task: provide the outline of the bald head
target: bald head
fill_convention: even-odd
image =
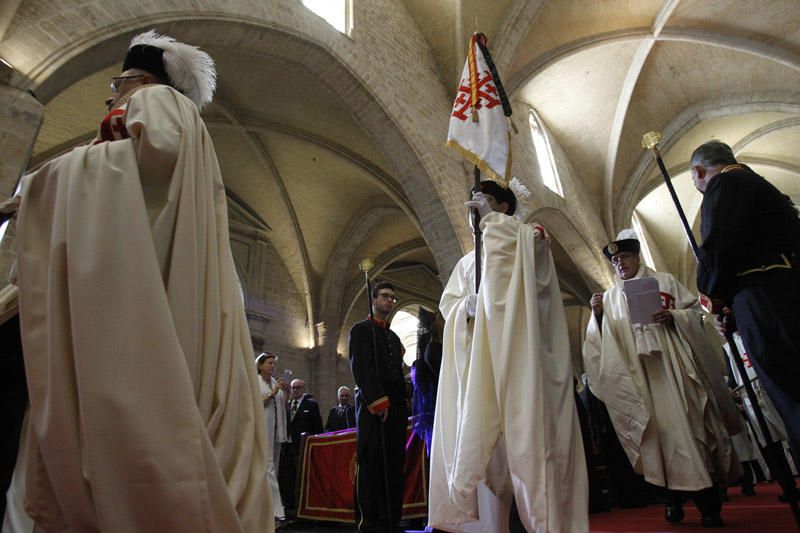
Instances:
[[[301,399],[305,392],[305,384],[304,380],[300,379],[295,379],[291,381],[291,395],[293,399]]]

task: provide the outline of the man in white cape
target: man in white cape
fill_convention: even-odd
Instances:
[[[590,390],[605,403],[621,444],[636,472],[644,475],[646,482],[669,489],[665,519],[676,524],[684,518],[681,491],[690,492],[702,515],[703,526],[722,527],[721,500],[717,485],[724,486],[742,474],[728,435],[741,432],[741,422],[724,381],[720,346],[711,342],[713,334],[706,326],[696,297],[670,274],[652,271],[639,260],[640,242],[632,230],[626,230],[603,250],[618,272],[615,285],[601,294],[595,294],[592,299],[593,312],[588,327],[583,353]],[[653,315],[649,323],[631,324],[628,305],[623,289],[625,281],[649,277],[657,280],[662,309]]]
[[[197,108],[211,100],[215,84],[214,62],[202,51],[151,31],[133,38],[121,75],[113,80],[108,113],[93,143],[73,149],[24,177],[17,236],[20,315],[30,397],[26,510],[44,531],[172,532],[273,531],[273,517],[266,482],[266,434],[242,296],[230,250],[225,192],[213,146]]]
[[[554,265],[543,230],[538,231],[512,217],[516,201],[512,193],[493,182],[484,182],[470,205],[481,211],[485,254],[480,291],[475,295],[473,252],[458,261],[439,304],[446,321],[431,453],[429,525],[448,531],[507,532],[510,501],[514,496],[521,521],[528,531],[573,532],[588,531],[588,486],[580,430],[572,389],[572,375],[566,322]]]

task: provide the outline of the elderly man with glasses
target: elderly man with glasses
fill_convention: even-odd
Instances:
[[[95,140],[51,160],[23,178],[17,235],[19,297],[26,367],[38,369],[28,374],[30,397],[26,509],[43,531],[76,531],[265,532],[274,527],[267,481],[267,437],[247,321],[230,247],[225,189],[212,142],[199,111],[212,100],[216,77],[213,59],[197,48],[149,31],[133,38],[119,76],[112,80],[108,114],[100,123]]]
[[[292,513],[296,510],[296,480],[300,449],[300,441],[303,434],[315,435],[323,432],[322,420],[318,403],[312,394],[306,393],[306,385],[303,379],[293,379],[290,384],[290,398],[286,404],[286,413],[288,442],[283,443],[280,462],[279,479],[282,501],[287,512]]]
[[[594,294],[591,300],[592,313],[583,350],[589,386],[593,394],[605,402],[614,427],[634,469],[654,485],[667,489],[666,521],[676,523],[683,519],[683,492],[690,493],[701,513],[703,527],[722,527],[720,493],[717,487],[736,480],[741,473],[728,435],[740,432],[741,426],[723,379],[722,364],[718,357],[720,346],[712,343],[713,333],[706,325],[695,294],[691,293],[669,273],[655,272],[640,262],[640,242],[633,230],[623,230],[614,242],[609,243],[603,250],[617,274],[615,285],[603,293]],[[633,295],[632,285],[646,278],[655,278],[653,290],[645,290],[660,308],[649,316],[632,318],[633,300],[641,297]]]

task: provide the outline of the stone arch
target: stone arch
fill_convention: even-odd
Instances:
[[[187,11],[156,14],[144,19],[121,20],[110,29],[98,29],[52,53],[29,72],[25,87],[35,89],[39,98],[46,103],[66,87],[88,75],[120,61],[116,51],[124,49],[133,33],[153,27],[202,46],[232,47],[255,55],[267,55],[296,63],[308,69],[334,94],[373,141],[388,163],[421,224],[442,275],[446,277],[461,255],[462,232],[458,233],[451,222],[451,211],[460,207],[451,186],[460,186],[462,169],[453,159],[440,157],[441,142],[434,142],[439,134],[444,138],[446,124],[434,120],[436,108],[448,108],[443,87],[431,87],[430,101],[415,112],[420,123],[412,125],[400,118],[409,115],[409,108],[398,103],[406,96],[408,101],[414,101],[416,94],[412,93],[388,101],[398,90],[384,91],[392,81],[356,74],[373,70],[374,66],[360,64],[366,61],[354,50],[337,47],[317,37],[306,26],[300,29],[240,15]]]
[[[753,112],[785,112],[800,113],[800,96],[793,94],[778,93],[774,94],[748,95],[728,95],[715,99],[703,101],[688,107],[669,122],[662,132],[663,138],[659,146],[662,153],[667,153],[682,137],[703,120],[714,118]],[[616,227],[623,227],[630,218],[639,201],[662,182],[660,175],[653,176],[656,164],[652,155],[648,152],[643,152],[637,165],[632,173],[627,179],[619,197],[614,211],[616,214],[614,223]],[[680,168],[669,168],[670,176]]]
[[[359,277],[350,282],[343,291],[342,308],[344,312],[340,315],[341,321],[337,329],[339,336],[336,345],[341,353],[348,333],[346,327],[354,313],[358,313],[357,309],[366,298],[363,278]],[[414,239],[395,246],[374,259],[374,266],[370,273],[370,277],[373,281],[390,265],[406,256],[417,252],[426,249],[427,245],[423,239]],[[405,301],[397,303],[405,305]],[[366,304],[363,305],[366,310]]]
[[[570,280],[569,285],[575,290],[581,283],[591,292],[610,286],[613,280],[606,266],[607,261],[600,250],[593,246],[585,239],[565,213],[558,209],[549,207],[545,207],[535,211],[526,219],[530,221],[535,220],[544,226],[548,232],[562,246],[583,279],[579,280]]]
[[[376,227],[381,218],[401,212],[398,207],[389,205],[376,205],[363,210],[358,210],[357,214],[353,216],[340,237],[335,247],[338,253],[330,255],[326,269],[326,276],[322,283],[320,306],[320,315],[323,319],[337,315],[342,303],[345,288],[343,283],[337,283],[337,276],[332,273],[343,273],[352,259],[355,252],[369,237],[371,228]]]

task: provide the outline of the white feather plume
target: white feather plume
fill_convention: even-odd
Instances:
[[[150,45],[163,50],[164,67],[172,82],[173,86],[194,102],[200,109],[212,101],[213,95],[216,88],[216,72],[213,59],[197,47],[176,41],[174,38],[156,33],[153,29],[149,31],[135,36],[131,42],[130,47],[138,45]]]
[[[615,240],[617,241],[621,240],[628,239],[640,240],[638,235],[634,229],[630,228],[626,228],[621,230],[617,236]]]

